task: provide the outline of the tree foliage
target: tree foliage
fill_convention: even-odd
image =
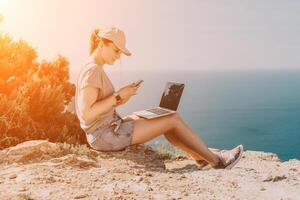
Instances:
[[[26,42],[22,40],[15,41],[7,34],[0,33],[0,148],[4,148],[27,140],[36,139],[48,139],[53,142],[86,143],[84,132],[79,126],[79,122],[75,114],[66,110],[67,106],[70,102],[75,93],[75,85],[69,82],[69,63],[67,59],[62,56],[58,55],[57,58],[50,62],[44,60],[37,63],[37,52]]]

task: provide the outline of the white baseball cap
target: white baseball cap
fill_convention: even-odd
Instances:
[[[127,48],[125,47],[126,41],[125,35],[124,32],[117,28],[113,27],[109,27],[109,28],[100,29],[97,35],[98,35],[98,37],[107,39],[113,42],[125,55],[130,56],[131,54]]]

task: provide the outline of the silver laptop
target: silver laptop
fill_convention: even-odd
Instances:
[[[182,95],[183,91],[185,85],[182,83],[171,82],[167,82],[166,85],[165,89],[162,95],[160,103],[158,107],[139,111],[134,112],[132,113],[138,116],[149,119],[155,118],[168,115],[176,112],[177,109]]]

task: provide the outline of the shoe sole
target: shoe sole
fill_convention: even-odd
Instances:
[[[224,168],[226,169],[232,169],[232,167],[233,167],[238,163],[242,156],[243,152],[243,145],[239,145],[238,147],[240,148],[240,152],[238,157],[234,162],[229,165]]]

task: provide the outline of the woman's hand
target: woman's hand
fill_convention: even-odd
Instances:
[[[126,103],[132,96],[138,94],[136,93],[137,89],[141,86],[139,85],[135,85],[137,84],[133,83],[128,85],[124,87],[123,87],[116,92],[120,95],[120,96],[122,100],[121,105]]]

